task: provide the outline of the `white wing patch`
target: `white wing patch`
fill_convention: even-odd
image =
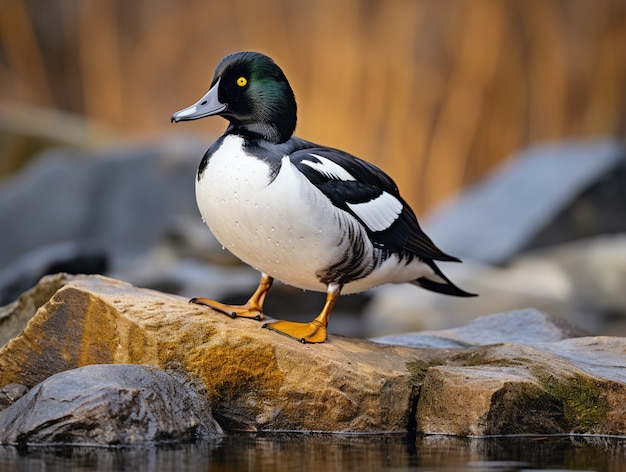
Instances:
[[[314,162],[303,159],[302,163],[310,167],[326,177],[332,179],[344,181],[355,181],[356,179],[347,171],[344,168],[330,160],[322,156],[311,153],[309,154],[319,160],[321,162]]]
[[[363,222],[371,231],[377,232],[382,231],[390,227],[399,216],[403,207],[402,203],[392,195],[384,191],[381,195],[367,202],[354,204],[348,202],[347,205]]]

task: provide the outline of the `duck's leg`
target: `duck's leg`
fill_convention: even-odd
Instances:
[[[229,305],[205,298],[193,298],[188,302],[207,306],[213,309],[233,318],[239,317],[250,318],[260,321],[264,319],[263,310],[263,305],[267,294],[273,282],[273,278],[264,273],[262,273],[259,285],[254,293],[244,305]]]
[[[320,313],[312,322],[306,323],[287,321],[278,321],[264,324],[262,328],[267,328],[295,339],[303,343],[321,343],[325,341],[327,337],[327,327],[331,312],[342,289],[342,285],[330,283],[328,287],[325,305]]]

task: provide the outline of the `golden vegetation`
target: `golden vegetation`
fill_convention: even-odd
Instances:
[[[290,79],[299,101],[300,119],[298,134],[311,140],[338,147],[377,163],[392,175],[419,214],[474,180],[511,154],[531,143],[573,137],[626,134],[626,3],[621,0],[439,0],[340,1],[328,0],[236,0],[228,2],[200,0],[165,1],[161,0],[1,0],[0,5],[0,100],[20,101],[73,111],[112,125],[133,136],[169,131],[193,130],[214,135],[223,131],[224,121],[213,119],[174,128],[169,122],[170,113],[192,103],[206,91],[217,61],[225,54],[244,49],[260,50],[275,58]]]

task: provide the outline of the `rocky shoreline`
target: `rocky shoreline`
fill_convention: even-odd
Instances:
[[[323,345],[303,345],[265,329],[256,320],[234,319],[188,303],[185,298],[145,289],[106,277],[57,275],[45,276],[37,286],[0,310],[0,331],[5,337],[0,357],[0,437],[3,444],[57,443],[109,445],[216,436],[241,431],[313,431],[355,433],[406,432],[468,436],[523,434],[579,434],[626,435],[626,338],[590,335],[564,320],[531,309],[485,316],[457,329],[424,332],[366,340],[334,335]]]

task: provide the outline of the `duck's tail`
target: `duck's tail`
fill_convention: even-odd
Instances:
[[[410,282],[414,284],[431,291],[453,296],[462,297],[474,297],[479,295],[477,294],[467,292],[461,289],[448,279],[432,260],[423,260],[423,262],[429,265],[435,273],[431,276],[424,276]]]

